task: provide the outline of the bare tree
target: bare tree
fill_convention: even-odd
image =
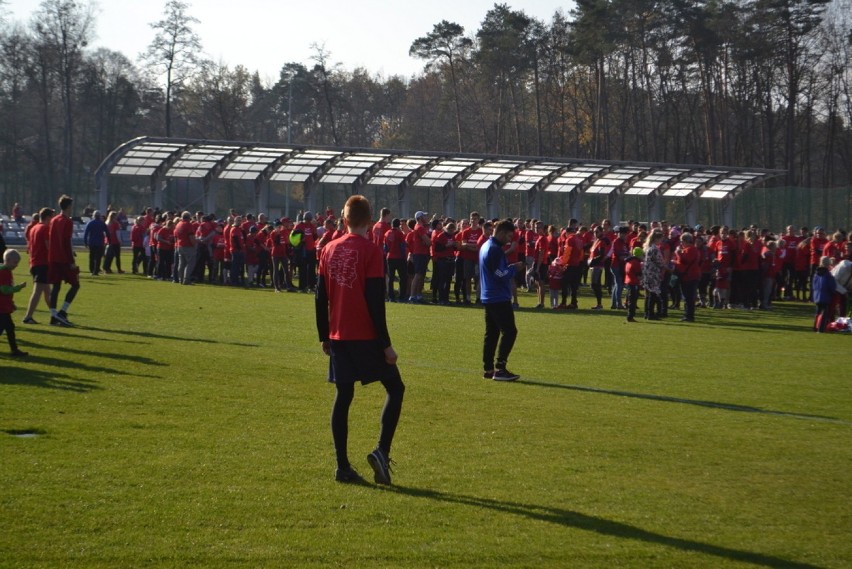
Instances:
[[[165,133],[168,138],[172,135],[172,102],[174,89],[182,84],[198,65],[201,48],[200,39],[191,26],[201,21],[187,13],[191,5],[180,0],[168,0],[165,6],[164,19],[149,25],[156,33],[154,39],[142,57],[149,67],[165,75]]]

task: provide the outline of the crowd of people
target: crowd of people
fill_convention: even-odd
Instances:
[[[522,264],[512,281],[512,306],[518,307],[518,290],[536,293],[536,309],[578,310],[581,287],[589,286],[593,300],[590,310],[625,310],[627,322],[636,321],[639,300],[644,293],[643,317],[651,321],[667,317],[670,309],[681,309],[683,321],[694,321],[696,308],[772,310],[775,300],[814,302],[819,313],[814,329],[823,330],[838,316],[846,316],[848,293],[852,285],[852,247],[844,229],[828,234],[823,227],[787,227],[778,233],[767,229],[671,225],[665,221],[581,224],[573,218],[563,228],[535,219],[514,219],[514,230],[504,249],[509,264]],[[222,218],[203,213],[160,211],[149,208],[128,226],[122,210],[93,211],[84,233],[90,275],[122,273],[123,227],[129,227],[130,271],[157,280],[190,285],[201,283],[248,287],[268,287],[277,292],[316,292],[318,261],[324,246],[346,234],[344,222],[328,207],[324,213],[300,212],[294,220],[233,212]],[[461,220],[419,211],[411,219],[393,218],[390,209],[383,208],[368,234],[385,254],[386,300],[392,302],[481,305],[478,255],[499,220],[484,220],[476,211]],[[71,245],[71,200],[63,195],[58,214],[48,207],[34,214],[25,232],[35,287],[23,323],[31,323],[40,297],[50,306],[52,325],[69,326],[67,311],[80,285]],[[64,304],[58,306],[59,285],[64,282],[71,285]],[[75,267],[53,267],[50,250],[57,262]]]

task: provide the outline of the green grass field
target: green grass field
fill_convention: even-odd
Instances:
[[[482,312],[476,308],[388,305],[389,322],[407,392],[393,453],[396,464],[393,487],[343,485],[333,482],[334,456],[328,423],[334,388],[325,382],[327,362],[318,345],[311,296],[203,286],[183,287],[127,275],[86,277],[70,314],[77,328],[51,328],[43,305],[36,316],[39,326],[18,325],[19,343],[32,354],[25,362],[8,358],[5,337],[0,343],[0,567],[638,567],[849,567],[852,563],[852,399],[849,336],[811,333],[812,311],[809,305],[780,304],[773,313],[700,310],[695,325],[675,321],[624,323],[623,312],[590,312],[591,299],[582,297],[580,313],[534,312],[534,296],[524,294],[517,317],[520,335],[509,366],[523,377],[511,385],[481,379]],[[365,456],[375,445],[384,390],[375,385],[357,389],[350,419],[350,452],[356,469],[371,475]],[[16,297],[19,323],[31,288]]]

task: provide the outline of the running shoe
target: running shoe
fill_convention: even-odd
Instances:
[[[520,376],[511,372],[506,369],[496,369],[493,375],[493,381],[502,381],[507,382],[514,381],[520,378]]]
[[[391,478],[390,463],[389,459],[381,449],[377,448],[374,451],[367,455],[367,459],[374,472],[374,480],[376,484],[391,485]]]

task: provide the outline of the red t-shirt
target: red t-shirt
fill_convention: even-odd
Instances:
[[[387,250],[386,256],[388,260],[397,260],[405,258],[405,243],[406,237],[400,229],[389,229],[383,237],[383,243]]]
[[[525,256],[530,257],[535,256],[536,246],[539,236],[535,231],[531,229],[524,230],[525,252]]]
[[[192,247],[193,245],[191,239],[194,234],[194,231],[191,222],[182,220],[174,227],[174,234],[177,247]]]
[[[693,245],[685,245],[680,251],[675,253],[675,271],[683,276],[681,278],[688,282],[700,280],[701,276],[701,254]]]
[[[818,265],[820,261],[820,257],[823,256],[823,251],[825,247],[828,243],[828,239],[816,237],[812,237],[810,243],[810,265]]]
[[[73,221],[63,213],[52,217],[49,227],[49,263],[70,264],[74,264],[74,259],[71,246],[71,240],[73,233]]]
[[[436,259],[447,258],[452,258],[455,252],[453,235],[450,234],[442,230],[433,232],[432,243],[432,257]]]
[[[544,264],[548,263],[549,250],[550,250],[549,244],[550,240],[547,236],[542,235],[537,237],[534,246],[533,256],[536,263]]]
[[[412,237],[412,241],[410,251],[412,254],[419,255],[429,255],[429,245],[423,244],[423,239],[425,236],[428,240],[428,230],[426,226],[422,224],[417,224],[414,229],[410,234]]]
[[[483,233],[482,226],[476,228],[470,227],[463,230],[460,235],[460,239],[462,244],[477,246],[479,239]],[[473,261],[478,260],[478,246],[476,251],[472,251],[460,250],[459,255],[462,259]]]
[[[174,250],[174,229],[164,226],[157,231],[157,245],[158,249],[163,251]]]
[[[29,246],[30,250],[30,267],[48,265],[49,261],[49,233],[50,229],[48,225],[40,223],[31,230]]]
[[[229,234],[229,244],[230,246],[229,251],[234,252],[245,251],[246,246],[245,241],[245,236],[241,228],[233,226]]]
[[[108,225],[107,230],[107,241],[108,245],[121,245],[121,242],[118,233],[120,229],[120,224],[118,221],[114,221]]]
[[[343,237],[333,241],[323,248],[319,266],[319,274],[323,277],[329,304],[329,339],[334,340],[376,340],[376,331],[365,300],[366,280],[370,278],[384,278],[384,262],[382,250],[370,240],[359,235],[349,233]]]
[[[617,237],[612,244],[610,257],[611,261],[611,267],[614,269],[621,269],[624,265],[624,260],[627,256],[627,244],[623,238]]]
[[[733,246],[730,239],[719,239],[714,243],[715,258],[718,262],[720,266],[726,268],[732,266],[733,254]]]
[[[131,241],[131,246],[135,248],[139,248],[143,247],[144,243],[144,236],[146,231],[144,226],[139,224],[135,224],[132,228],[130,237]]]
[[[316,228],[312,223],[302,222],[295,226],[294,231],[301,230],[303,233],[303,241],[305,251],[315,251],[317,234]]]
[[[287,238],[283,230],[274,230],[270,236],[269,241],[271,245],[271,254],[273,258],[282,258],[287,256]]]
[[[642,279],[642,261],[635,257],[630,257],[625,264],[625,285],[631,285],[640,286]]]
[[[382,221],[378,221],[373,226],[371,234],[373,242],[380,247],[380,250],[384,245],[384,241],[386,233],[391,229],[391,225]]]

